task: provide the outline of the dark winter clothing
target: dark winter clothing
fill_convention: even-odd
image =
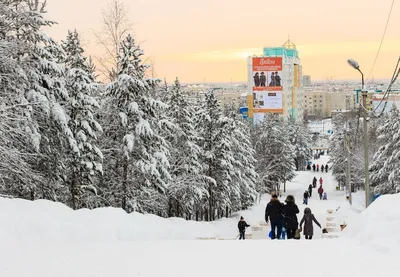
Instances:
[[[313,186],[310,184],[308,188],[309,195],[310,199],[312,196],[312,192]]]
[[[324,191],[321,185],[318,190],[318,192],[320,199],[321,200],[323,196]]]
[[[243,220],[242,222],[242,220],[238,222],[238,228],[240,233],[245,232],[246,228],[246,227],[250,227],[250,225],[249,225]]]
[[[308,204],[309,192],[306,190],[303,195],[303,204],[307,205]]]
[[[275,85],[277,86],[281,86],[281,79],[277,72],[275,74]]]
[[[271,221],[271,223],[272,239],[279,238],[281,237],[282,225],[283,209],[283,205],[279,200],[276,195],[274,195],[269,203],[267,204],[265,212],[265,218],[266,222]],[[276,229],[276,234],[275,232]]]
[[[325,169],[327,173],[328,171],[328,164],[326,164]]]
[[[243,233],[240,233],[239,238],[239,240],[243,240],[241,239],[245,240],[245,232],[241,232]]]
[[[312,167],[313,169],[314,172],[316,168],[316,167],[314,163]]]
[[[260,79],[261,87],[265,87],[266,85],[266,76],[263,71],[260,76]]]
[[[318,173],[319,170],[319,166],[318,163],[316,167]]]
[[[260,77],[258,73],[257,72],[253,78],[254,78],[254,83],[256,87],[260,86]]]
[[[323,180],[321,176],[319,180],[320,185],[324,184],[323,183]]]
[[[325,191],[323,195],[323,200],[327,200],[327,193]]]
[[[319,226],[321,229],[321,227],[320,223],[316,220],[314,215],[311,213],[311,209],[307,207],[306,209],[305,207],[304,215],[301,221],[300,222],[300,228],[304,222],[304,227],[303,232],[306,237],[306,239],[312,239],[313,233],[313,222]]]
[[[298,223],[297,214],[299,213],[299,209],[295,203],[294,198],[293,196],[289,195],[286,200],[286,204],[283,209],[285,221],[285,225],[287,232],[287,238],[289,239],[293,239],[295,235],[296,230],[298,229]]]
[[[317,179],[315,176],[313,179],[313,187],[315,188],[317,184]]]

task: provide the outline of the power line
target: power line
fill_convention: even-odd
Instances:
[[[394,4],[395,0],[393,0],[391,6],[389,14],[387,20],[383,35],[381,39],[380,45],[379,46],[378,51],[375,57],[375,59],[373,63],[372,67],[369,73],[366,81],[368,81],[370,76],[373,71],[375,65],[381,49],[383,42],[384,39],[386,34],[387,29],[390,19]]]

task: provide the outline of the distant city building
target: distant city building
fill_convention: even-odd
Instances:
[[[263,120],[265,114],[270,113],[281,115],[285,119],[292,118],[299,120],[303,120],[303,100],[302,85],[303,81],[302,74],[302,67],[298,52],[294,43],[289,40],[281,47],[267,47],[263,49],[263,56],[254,56],[248,58],[248,95],[247,99],[248,107],[248,116],[256,122]]]
[[[305,87],[310,86],[312,85],[311,80],[311,76],[309,75],[304,75],[303,78],[303,86]]]
[[[388,115],[393,106],[396,106],[399,110],[400,108],[400,96],[399,94],[395,94],[389,95],[388,100],[386,96],[385,99],[383,99],[384,94],[382,92],[381,94],[377,94],[373,95],[372,100],[372,108],[375,112],[377,114],[383,113]]]
[[[319,88],[318,90],[304,91],[304,114],[305,118],[309,119],[318,118],[328,118],[332,116],[332,112],[335,111],[354,110],[356,106],[355,96],[354,92],[350,91],[324,91]]]

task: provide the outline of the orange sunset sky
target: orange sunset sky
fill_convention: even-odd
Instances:
[[[255,54],[261,54],[263,46],[281,46],[289,37],[297,46],[303,66],[303,74],[311,75],[313,80],[321,80],[331,77],[335,79],[358,79],[360,74],[346,64],[346,60],[351,57],[357,60],[367,77],[371,69],[386,23],[392,0],[337,0],[333,1],[321,0],[255,0],[249,1],[233,0],[124,0],[134,24],[134,35],[142,44],[145,54],[154,58],[156,77],[165,78],[171,83],[177,76],[183,82],[229,82],[246,82],[246,57]],[[57,40],[64,39],[68,29],[77,29],[82,35],[87,54],[94,55],[99,54],[99,48],[96,44],[91,30],[101,30],[101,11],[109,1],[105,0],[48,0],[48,18],[60,23],[51,28],[48,33]],[[400,1],[395,1],[386,36],[371,77],[390,79],[400,53]]]

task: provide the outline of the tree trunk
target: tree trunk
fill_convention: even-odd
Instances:
[[[126,160],[123,166],[123,173],[122,190],[123,193],[122,198],[122,209],[126,211],[127,211],[127,188],[128,170],[128,164]]]
[[[177,215],[175,216],[180,217],[180,206],[179,201],[176,201],[177,203],[176,202],[177,206]]]
[[[204,218],[205,221],[209,221],[209,216],[208,209],[205,209]]]
[[[200,212],[196,211],[196,221],[199,221],[199,213]]]
[[[284,180],[284,193],[286,193],[286,180]]]
[[[226,218],[230,217],[229,216],[228,214],[229,210],[228,206],[226,206]]]

